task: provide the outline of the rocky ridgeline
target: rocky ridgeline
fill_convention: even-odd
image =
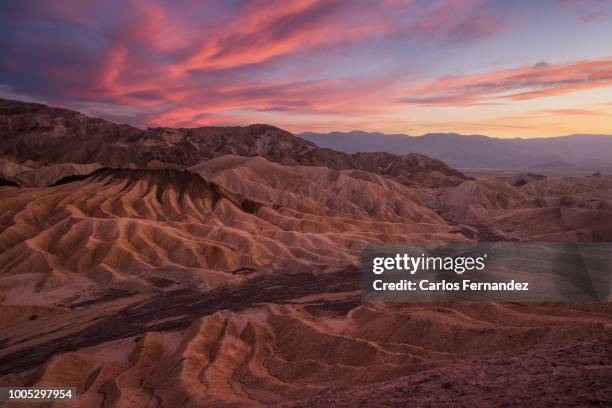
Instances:
[[[441,162],[422,155],[414,154],[398,156],[387,153],[366,153],[348,154],[320,147],[281,129],[272,126],[259,124],[242,127],[203,127],[190,129],[152,128],[141,130],[131,126],[115,124],[101,119],[90,118],[77,112],[37,104],[6,100],[0,100],[0,156],[9,157],[20,163],[31,161],[41,164],[67,163],[88,164],[95,163],[112,167],[182,167],[192,166],[207,160],[228,154],[244,156],[261,156],[271,161],[286,165],[324,166],[336,170],[363,170],[392,177],[406,185],[417,184],[435,187],[441,185],[459,185],[466,177]]]

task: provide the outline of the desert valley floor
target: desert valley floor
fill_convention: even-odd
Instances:
[[[143,130],[40,105],[0,99],[0,385],[77,387],[79,407],[231,407],[254,406],[314,407],[481,406],[609,406],[612,402],[612,307],[609,302],[555,303],[500,303],[478,302],[393,304],[361,302],[359,268],[361,250],[367,242],[484,241],[612,241],[612,175],[601,174],[582,177],[548,177],[529,173],[472,179],[434,159],[420,155],[395,156],[388,153],[345,153],[324,149],[273,126],[182,129],[159,128]]]

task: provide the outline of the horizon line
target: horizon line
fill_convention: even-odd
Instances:
[[[261,125],[274,127],[292,134],[296,136],[306,133],[321,135],[328,135],[334,133],[348,134],[353,133],[379,134],[386,137],[400,136],[413,138],[417,138],[435,135],[455,135],[465,137],[482,137],[501,140],[509,140],[518,139],[525,140],[557,138],[591,136],[597,136],[612,137],[612,133],[574,133],[558,135],[544,136],[535,136],[531,137],[521,136],[502,137],[476,133],[466,133],[452,132],[432,131],[420,134],[414,134],[399,132],[367,131],[359,129],[355,129],[347,131],[339,130],[329,130],[325,132],[308,130],[298,131],[293,131],[287,130],[285,126],[259,122],[243,124],[221,124],[197,126],[157,126],[152,124],[144,127],[130,123],[124,122],[83,111],[79,109],[58,105],[54,105],[40,101],[12,99],[0,96],[0,100],[20,103],[41,105],[53,109],[62,109],[78,113],[92,119],[100,119],[118,125],[126,125],[144,131],[152,129],[194,129],[210,127],[214,128],[231,127],[245,127]]]

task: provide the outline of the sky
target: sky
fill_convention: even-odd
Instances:
[[[452,132],[507,137],[538,137],[580,133],[612,133],[612,0],[345,0],[289,0],[157,1],[123,0],[87,1],[80,0],[0,1],[0,97],[42,103],[74,109],[93,116],[142,127],[189,127],[268,123],[296,133],[361,130],[417,135],[433,132]]]

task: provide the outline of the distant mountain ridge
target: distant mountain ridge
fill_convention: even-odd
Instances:
[[[153,128],[143,130],[127,125],[117,124],[101,119],[91,118],[71,110],[50,107],[45,105],[0,99],[0,157],[4,156],[20,163],[35,162],[38,166],[58,163],[95,164],[112,167],[154,168],[165,167],[186,168],[223,155],[260,156],[270,161],[285,165],[323,166],[336,170],[362,170],[391,177],[404,184],[441,185],[457,185],[466,179],[463,174],[440,161],[418,154],[400,156],[388,153],[365,153],[349,154],[321,147],[274,126],[259,124],[241,127]]]
[[[456,168],[524,170],[551,169],[581,169],[597,171],[608,171],[612,169],[612,135],[575,135],[545,138],[524,139],[520,138],[506,139],[496,138],[480,135],[463,135],[455,133],[432,133],[421,136],[412,136],[401,134],[386,135],[378,132],[353,131],[324,133],[305,132],[297,135],[320,146],[350,153],[361,151],[375,151],[392,152],[396,154],[419,153],[438,159]]]

